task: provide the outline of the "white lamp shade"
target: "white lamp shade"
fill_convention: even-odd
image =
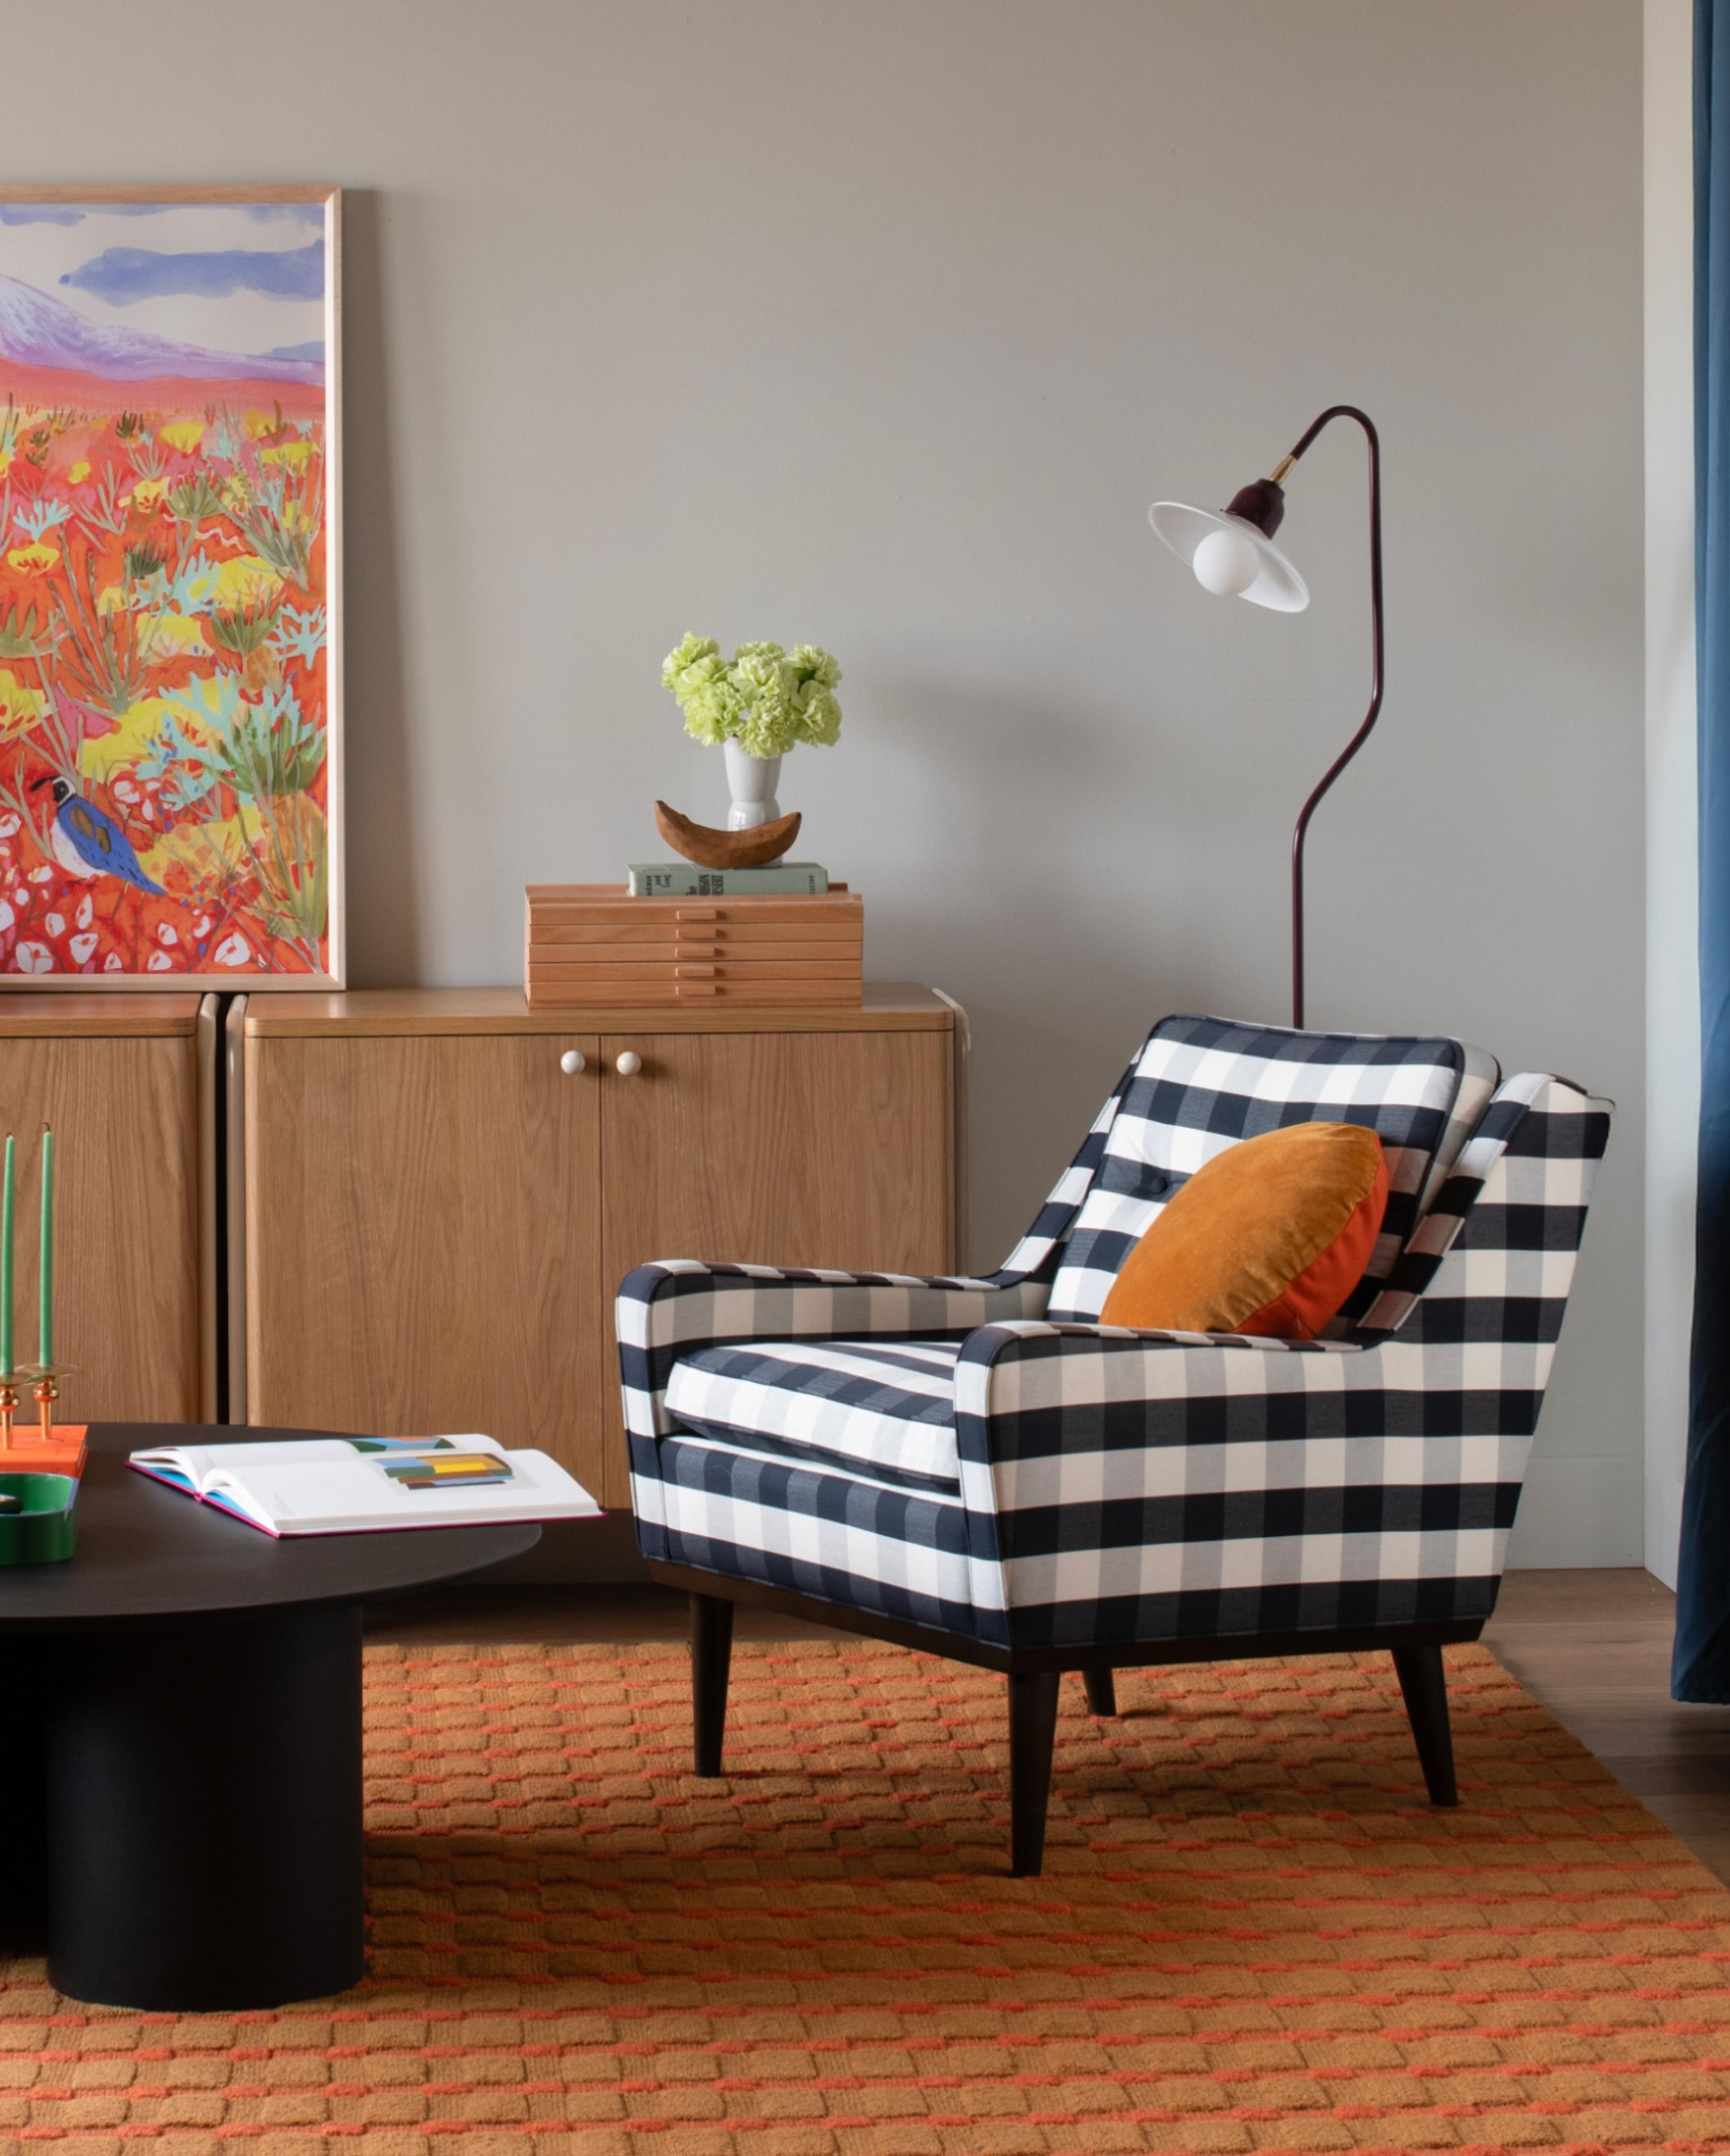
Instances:
[[[1296,612],[1306,608],[1310,598],[1304,580],[1292,564],[1254,523],[1228,513],[1204,511],[1185,504],[1162,501],[1151,506],[1148,517],[1153,531],[1171,550],[1198,572],[1205,587],[1276,611]],[[1254,551],[1256,564],[1253,580],[1241,586],[1239,582],[1249,560],[1241,552],[1245,542]],[[1209,547],[1199,565],[1195,558],[1204,541],[1229,535],[1229,543]]]

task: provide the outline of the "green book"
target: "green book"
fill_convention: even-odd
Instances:
[[[711,870],[683,860],[629,865],[629,895],[634,897],[717,897],[766,895],[811,895],[825,893],[829,888],[829,874],[822,865],[809,862],[790,862],[751,869]]]

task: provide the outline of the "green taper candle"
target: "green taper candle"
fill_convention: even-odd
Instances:
[[[3,1191],[0,1191],[0,1373],[11,1374],[14,1369],[13,1304],[14,1299],[13,1270],[15,1140],[9,1133],[6,1141],[3,1177]]]
[[[39,1362],[46,1368],[53,1365],[53,1142],[51,1129],[44,1126],[43,1137],[40,1259],[39,1345]]]

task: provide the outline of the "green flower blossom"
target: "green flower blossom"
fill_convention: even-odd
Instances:
[[[711,746],[735,739],[751,755],[767,757],[784,754],[798,744],[833,745],[839,737],[842,714],[834,691],[842,673],[833,656],[814,645],[797,644],[790,654],[776,643],[760,641],[740,644],[730,662],[721,660],[717,643],[688,634],[663,662],[662,681],[680,705],[688,734]]]
[[[833,745],[838,739],[842,714],[839,701],[828,687],[812,680],[801,691],[801,704],[798,716],[799,739],[814,745]]]
[[[718,646],[713,639],[701,639],[693,634],[688,633],[675,649],[663,662],[662,678],[664,685],[676,694],[678,685],[706,662],[718,663]]]
[[[841,679],[841,670],[834,658],[821,649],[808,644],[798,644],[790,654],[790,663],[802,679],[814,682],[825,690],[833,690]]]

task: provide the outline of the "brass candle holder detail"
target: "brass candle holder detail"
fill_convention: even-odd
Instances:
[[[39,1454],[44,1448],[53,1447],[59,1452],[74,1444],[80,1462],[84,1453],[83,1432],[55,1434],[54,1408],[61,1395],[59,1380],[74,1373],[73,1366],[34,1363],[13,1373],[0,1373],[0,1450]],[[14,1428],[21,1389],[27,1384],[37,1408],[38,1429]]]
[[[41,1440],[45,1445],[52,1441],[54,1422],[54,1406],[59,1395],[55,1371],[44,1367],[35,1373],[38,1381],[33,1389],[33,1396],[38,1404]]]

